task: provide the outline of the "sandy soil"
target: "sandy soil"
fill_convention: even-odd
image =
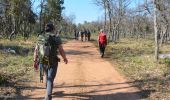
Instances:
[[[61,61],[59,64],[57,75],[55,79],[53,93],[53,100],[139,100],[140,98],[138,94],[139,90],[135,88],[135,87],[132,82],[127,81],[126,78],[116,71],[113,65],[104,59],[106,58],[101,58],[97,49],[92,43],[88,42],[84,42],[73,40],[74,41],[70,41],[64,45],[64,48],[66,52],[69,62],[67,65],[65,64]],[[22,91],[23,98],[21,99],[30,100],[42,100],[44,99],[45,91],[45,83],[33,82],[31,85],[32,89],[29,89]]]

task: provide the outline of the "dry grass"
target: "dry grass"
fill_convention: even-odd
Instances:
[[[118,67],[122,72],[130,77],[134,80],[135,80],[139,87],[143,90],[147,90],[151,91],[151,95],[147,98],[151,99],[156,100],[154,99],[159,98],[159,100],[166,98],[170,99],[170,94],[167,93],[170,93],[170,61],[169,59],[165,59],[161,60],[157,63],[155,63],[154,58],[154,41],[150,40],[142,39],[122,39],[116,44],[112,44],[112,43],[108,45],[106,53],[106,56],[111,57],[111,60],[118,63]],[[163,45],[165,46],[161,47],[161,53],[170,53],[170,46],[168,45]]]
[[[33,49],[35,38],[30,39],[27,41],[25,41],[21,38],[17,38],[16,40],[10,41],[6,39],[1,39],[0,44],[0,100],[2,96],[3,97],[8,97],[14,95],[18,90],[16,86],[17,83],[23,81],[27,80],[28,81],[30,80],[33,74],[33,66],[32,68],[33,60]],[[16,53],[15,54],[7,52],[6,50],[8,49],[10,48],[16,51]]]

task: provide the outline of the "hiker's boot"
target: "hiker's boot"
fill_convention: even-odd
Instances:
[[[104,57],[104,53],[102,53],[101,56],[102,59]]]
[[[40,82],[43,83],[43,76],[40,77]]]

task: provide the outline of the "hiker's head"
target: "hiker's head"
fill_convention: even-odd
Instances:
[[[48,32],[50,32],[54,31],[54,27],[53,23],[50,23],[46,24],[46,28],[45,26],[46,30],[44,31]]]
[[[104,30],[102,29],[100,29],[100,32],[104,32]]]

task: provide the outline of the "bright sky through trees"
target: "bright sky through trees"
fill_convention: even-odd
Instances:
[[[64,9],[63,14],[66,16],[75,16],[74,22],[77,24],[80,23],[84,23],[84,21],[90,22],[92,21],[96,21],[96,20],[104,18],[103,16],[103,12],[102,9],[94,4],[94,0],[64,0],[65,11]],[[31,1],[35,1],[34,4],[34,10],[37,14],[39,11],[37,6],[39,5],[40,0],[33,0]],[[129,5],[132,7],[134,7],[138,5],[138,3],[142,2],[144,0],[132,0],[131,4]]]

